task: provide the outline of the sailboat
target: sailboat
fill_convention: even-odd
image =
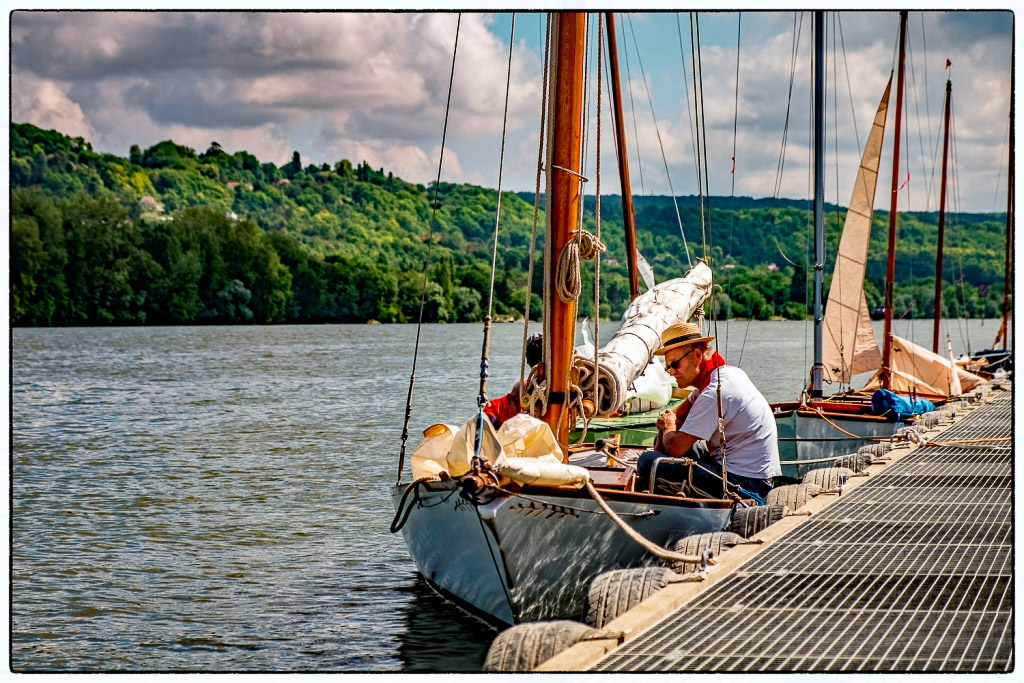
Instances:
[[[897,212],[896,206],[907,12],[901,12],[894,142],[894,159],[887,267],[884,343],[881,353],[872,326],[863,285],[878,174],[892,82],[890,76],[877,109],[861,159],[842,232],[824,315],[820,315],[822,252],[816,249],[815,312],[815,357],[809,394],[798,401],[773,404],[777,422],[783,476],[799,478],[808,470],[832,462],[836,457],[856,451],[861,446],[887,438],[901,425],[913,421],[914,416],[888,412],[878,414],[872,403],[872,392],[879,388],[941,401],[956,393],[968,391],[983,380],[955,366],[951,361],[892,334],[892,290]],[[855,374],[876,371],[861,390],[822,396],[822,380],[848,386]],[[823,244],[822,220],[816,215],[816,245]],[[821,107],[816,107],[816,132],[822,129]],[[821,180],[815,179],[816,195]],[[820,197],[815,200],[816,209],[821,203]]]
[[[648,294],[660,310],[660,317],[639,305],[634,334],[620,334],[602,349],[598,362],[574,357],[573,339],[576,301],[560,298],[556,281],[558,257],[577,231],[581,188],[580,147],[586,20],[583,13],[550,13],[550,58],[547,130],[551,131],[545,160],[546,202],[544,297],[544,384],[539,406],[540,420],[525,412],[508,420],[496,431],[481,412],[462,426],[433,425],[411,455],[414,482],[405,485],[400,479],[390,490],[396,513],[391,532],[400,531],[422,576],[440,593],[490,621],[505,624],[578,615],[591,580],[604,571],[651,562],[651,552],[690,535],[725,530],[735,502],[723,489],[721,499],[666,496],[636,490],[633,471],[614,462],[611,452],[590,447],[568,448],[568,431],[588,401],[596,412],[607,410],[639,374],[660,345],[660,331],[691,316],[710,295],[711,270],[701,262],[684,277],[660,284]]]

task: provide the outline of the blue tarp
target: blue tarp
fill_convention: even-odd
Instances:
[[[885,389],[877,389],[872,396],[872,409],[874,413],[881,414],[890,411],[894,412],[898,418],[902,419],[934,410],[936,405],[925,399],[915,398],[899,395]]]

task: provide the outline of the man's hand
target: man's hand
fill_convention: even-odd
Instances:
[[[656,422],[656,426],[659,431],[675,431],[677,427],[676,414],[672,411],[666,409],[659,417]]]

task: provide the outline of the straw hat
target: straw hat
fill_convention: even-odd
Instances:
[[[655,355],[664,355],[670,350],[685,345],[697,343],[707,343],[715,338],[712,336],[702,336],[700,328],[698,324],[688,322],[671,326],[662,332],[662,347],[655,352]]]

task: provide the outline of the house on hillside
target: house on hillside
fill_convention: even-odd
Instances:
[[[140,209],[144,212],[158,213],[163,212],[164,206],[160,203],[152,196],[146,195],[139,200]]]

